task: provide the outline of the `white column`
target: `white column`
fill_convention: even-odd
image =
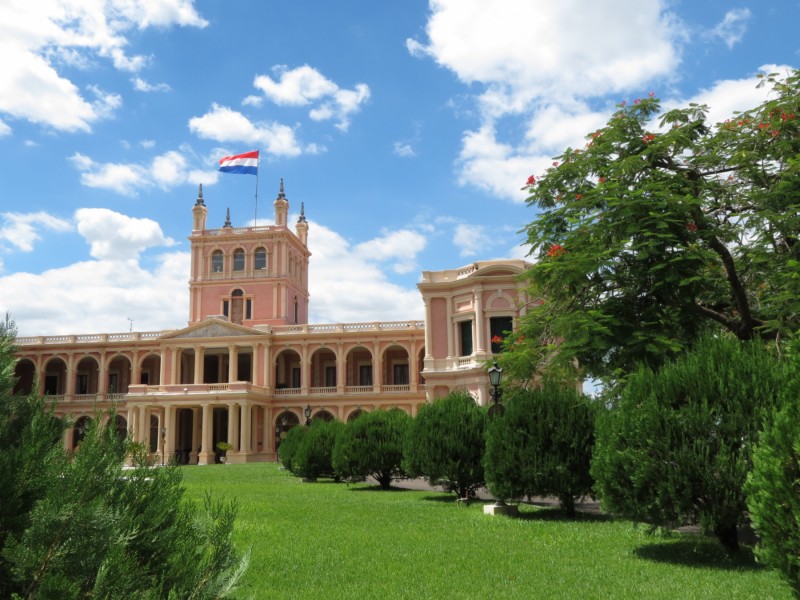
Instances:
[[[205,465],[213,463],[214,457],[214,452],[212,446],[212,441],[213,426],[212,419],[213,415],[212,406],[206,403],[202,407],[201,438],[201,449],[198,458],[198,464]]]
[[[228,405],[228,423],[227,442],[233,446],[232,451],[237,453],[239,449],[239,444],[238,435],[239,431],[238,412],[239,406],[232,403]]]
[[[251,436],[252,432],[251,427],[251,414],[252,406],[246,403],[242,403],[240,410],[241,428],[240,427],[241,439],[240,451],[244,453],[248,453],[252,451],[251,442]]]

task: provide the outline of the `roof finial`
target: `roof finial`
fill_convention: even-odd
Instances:
[[[301,206],[300,215],[298,221],[298,223],[302,222],[306,222],[306,219],[304,213],[304,202],[301,202]]]
[[[203,196],[202,183],[200,183],[199,186],[198,195],[196,203],[196,205],[200,205],[203,206],[204,204]]]
[[[284,187],[284,182],[282,177],[280,178],[280,182],[279,193],[278,198],[281,199],[285,198]]]
[[[232,228],[232,226],[230,218],[230,210],[228,207],[226,210],[226,219],[223,227],[226,228]]]

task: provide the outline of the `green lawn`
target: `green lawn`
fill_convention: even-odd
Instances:
[[[239,509],[235,538],[239,546],[252,548],[251,563],[240,597],[260,598],[406,598],[410,599],[589,598],[683,599],[792,598],[791,593],[775,572],[756,566],[749,548],[744,548],[740,558],[730,561],[714,540],[689,535],[653,536],[627,522],[586,515],[576,521],[566,520],[557,510],[522,506],[520,519],[484,516],[481,502],[457,507],[452,495],[413,491],[382,492],[368,485],[348,485],[329,482],[304,483],[271,463],[183,468],[189,497],[200,501],[206,489],[216,498],[237,498]]]

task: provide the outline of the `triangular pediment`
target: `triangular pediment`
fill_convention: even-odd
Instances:
[[[170,333],[161,339],[217,338],[232,337],[239,337],[259,335],[266,335],[264,332],[248,327],[231,323],[223,319],[213,318],[208,318],[201,322],[189,326],[189,327]]]

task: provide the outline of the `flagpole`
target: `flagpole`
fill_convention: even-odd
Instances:
[[[258,193],[258,179],[259,173],[258,175],[259,168],[258,170],[258,165],[257,163],[256,176],[256,185],[255,198],[254,221],[254,226],[258,227],[257,226],[257,213]],[[260,156],[260,151],[259,153],[259,158]]]

